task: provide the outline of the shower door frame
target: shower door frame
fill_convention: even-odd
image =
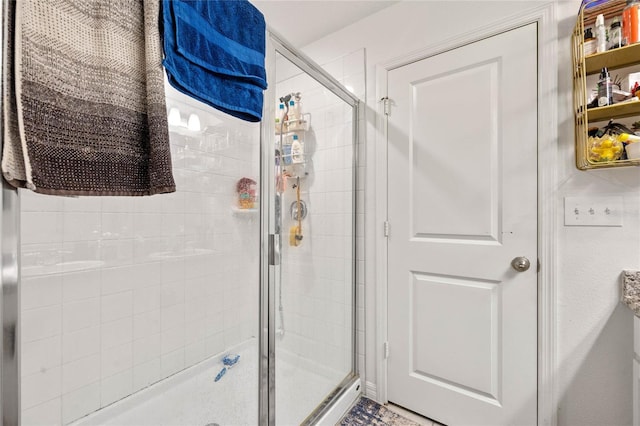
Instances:
[[[3,426],[16,426],[20,425],[21,410],[20,361],[20,330],[19,311],[20,307],[19,264],[19,230],[20,212],[18,191],[2,181],[2,195],[0,199],[2,217],[0,221],[0,284],[1,288],[0,297],[0,314],[2,318],[2,325],[0,333],[2,343],[0,369],[0,418]]]
[[[20,210],[18,190],[10,186],[2,179],[2,194],[0,198],[1,217],[0,224],[0,310],[2,325],[0,329],[1,346],[0,375],[0,416],[3,425],[8,426],[20,425],[21,409],[20,362],[20,323],[19,319],[20,299],[20,270],[19,265],[20,229]],[[9,0],[4,0],[0,6],[0,22],[2,26],[0,33],[0,49],[2,60],[0,64],[0,76],[4,76],[4,66],[7,53],[4,48],[4,42],[8,36],[8,26],[6,20],[6,8],[10,7]],[[0,96],[0,110],[4,111],[4,96]],[[0,120],[0,131],[4,136],[4,120]],[[4,77],[0,84],[2,94],[4,94]]]
[[[261,232],[260,330],[259,339],[260,357],[259,366],[259,424],[272,426],[276,424],[275,375],[276,336],[275,315],[276,310],[275,289],[281,261],[280,235],[275,234],[275,204],[273,199],[275,188],[275,152],[272,143],[275,132],[275,81],[272,81],[265,93],[263,115],[268,121],[261,121],[261,197],[260,210]],[[270,28],[267,31],[266,60],[267,76],[275,76],[276,55],[280,54],[320,84],[352,107],[352,142],[353,146],[352,177],[354,195],[352,199],[352,257],[354,264],[352,270],[352,337],[351,372],[323,402],[304,420],[303,424],[312,424],[329,412],[335,403],[358,381],[356,344],[357,316],[357,269],[355,263],[357,259],[357,208],[359,123],[361,103],[359,99],[311,59],[295,48]]]

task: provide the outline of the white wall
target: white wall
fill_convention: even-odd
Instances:
[[[256,335],[258,330],[259,225],[258,214],[233,212],[237,200],[235,184],[242,177],[259,178],[259,127],[223,115],[172,91],[167,105],[180,107],[185,122],[190,112],[198,112],[203,128],[210,126],[204,134],[171,131],[171,147],[177,192],[149,197],[52,197],[21,191],[22,279],[21,311],[22,323],[22,394],[23,424],[64,424],[83,416]]]
[[[581,172],[574,167],[571,65],[569,41],[580,1],[555,2],[558,28],[558,180],[555,195],[559,208],[557,218],[558,239],[557,244],[557,372],[558,425],[629,425],[632,418],[631,398],[632,388],[632,313],[619,304],[619,275],[622,268],[640,268],[640,226],[639,222],[640,170],[633,168]],[[546,2],[507,1],[489,2],[432,1],[426,2],[404,1],[349,26],[304,48],[305,52],[318,63],[325,63],[348,52],[365,47],[367,64],[367,159],[365,198],[366,211],[367,259],[365,279],[367,325],[375,324],[376,313],[375,286],[375,247],[371,238],[381,229],[373,220],[375,205],[375,143],[376,129],[375,66],[470,31]],[[564,228],[563,223],[563,198],[567,195],[597,195],[621,195],[625,201],[624,226],[620,228]],[[375,391],[377,358],[382,352],[375,344],[374,330],[369,326],[366,331],[366,370],[367,390]]]
[[[574,167],[572,115],[570,48],[570,36],[580,2],[560,2],[558,10],[559,55],[558,60],[559,103],[558,224],[558,359],[559,398],[558,421],[560,425],[599,425],[604,424],[627,425],[632,423],[632,364],[628,361],[633,355],[633,317],[630,310],[620,304],[619,274],[623,268],[640,269],[640,169],[629,168],[589,171],[579,171]],[[562,208],[563,196],[619,195],[624,198],[624,226],[620,228],[572,228],[563,226]]]

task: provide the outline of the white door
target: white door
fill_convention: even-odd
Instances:
[[[388,123],[388,219],[391,227],[388,243],[388,400],[448,425],[535,425],[537,412],[537,29],[533,23],[393,70],[388,73],[388,95],[392,105]],[[532,266],[521,273],[511,266],[512,258],[526,257]]]

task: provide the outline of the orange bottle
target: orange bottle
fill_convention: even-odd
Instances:
[[[640,5],[640,1],[636,0],[627,0],[627,5],[623,12],[623,43],[627,45],[639,42],[640,40],[639,23]]]

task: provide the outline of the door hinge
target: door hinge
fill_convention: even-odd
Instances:
[[[384,355],[384,359],[388,359],[389,357],[389,342],[384,342],[383,347]]]
[[[389,98],[388,97],[384,97],[380,99],[383,103],[383,109],[384,113],[386,116],[390,116],[391,109],[391,103]]]
[[[390,223],[387,221],[385,221],[384,224],[384,235],[385,237],[389,237],[390,233]]]

